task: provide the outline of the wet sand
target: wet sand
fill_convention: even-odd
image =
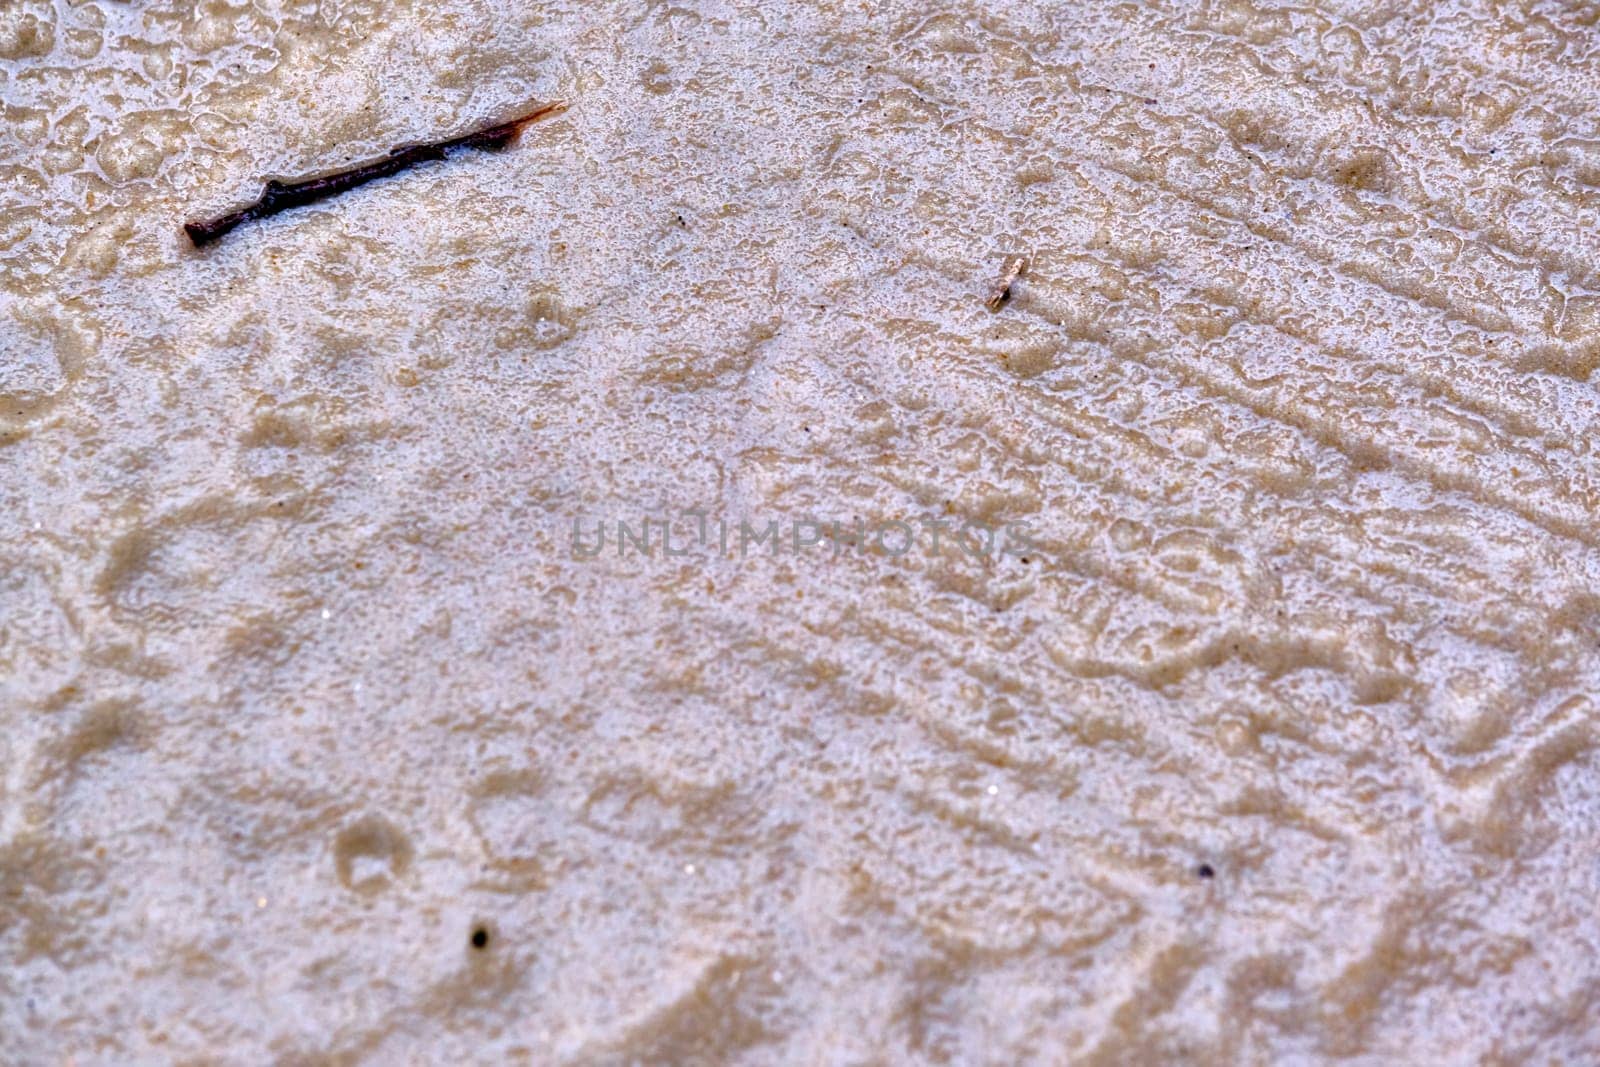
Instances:
[[[1600,24],[1581,4],[1537,2],[753,3],[0,1],[0,1063],[1580,1063],[1600,1061],[1600,463],[1600,200]],[[412,141],[455,136],[559,98],[572,104],[501,152],[467,152],[191,248],[181,226],[253,201],[264,178],[333,171]],[[1027,263],[998,312],[984,306],[1013,255]]]

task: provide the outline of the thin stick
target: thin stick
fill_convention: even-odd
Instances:
[[[184,229],[197,248],[212,243],[242,223],[263,218],[342,193],[376,179],[393,175],[423,162],[442,160],[456,149],[500,150],[513,141],[526,125],[567,109],[567,101],[556,101],[542,106],[520,117],[504,123],[447,140],[402,146],[394,149],[386,157],[328,175],[290,181],[268,180],[259,199],[245,208],[209,221],[186,223]]]

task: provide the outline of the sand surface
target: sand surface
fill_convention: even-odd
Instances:
[[[1600,394],[1600,25],[1577,0],[1202,2],[636,0],[0,0],[0,1063],[1219,1064],[1600,1062]],[[572,104],[501,153],[469,152],[191,249],[181,225],[253,200],[263,178],[332,170],[414,140],[455,135],[556,98]],[[984,306],[1010,255],[1028,263],[1000,312]]]

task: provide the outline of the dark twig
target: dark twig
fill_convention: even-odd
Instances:
[[[565,100],[547,104],[511,121],[448,140],[403,146],[393,149],[386,157],[328,175],[293,181],[268,180],[260,198],[248,207],[209,221],[186,223],[184,229],[196,247],[214,242],[242,223],[266,217],[342,193],[376,179],[392,175],[423,162],[442,160],[455,149],[499,150],[512,142],[526,125],[566,109]]]

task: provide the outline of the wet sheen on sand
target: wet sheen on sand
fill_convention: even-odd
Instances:
[[[157,1063],[1503,1063],[1600,1061],[1600,393],[1600,26],[1592,6],[1554,0],[786,2],[0,0],[0,1063]],[[562,98],[572,104],[500,153],[468,151],[190,248],[181,226],[252,202],[263,178],[333,172],[406,143],[452,137]],[[1015,255],[1027,263],[998,312],[985,307]]]

